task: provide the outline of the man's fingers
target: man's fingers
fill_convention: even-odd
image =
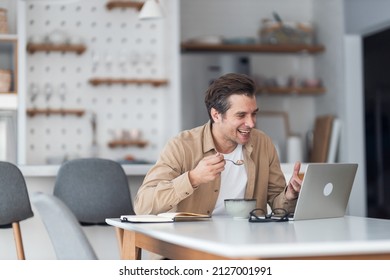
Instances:
[[[296,162],[294,166],[294,174],[298,175],[300,171],[301,163],[300,162]]]
[[[299,193],[300,192],[300,188],[301,186],[298,181],[297,183],[296,180],[292,180],[290,183],[291,188],[295,193]]]

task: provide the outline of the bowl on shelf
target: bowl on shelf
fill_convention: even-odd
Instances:
[[[249,218],[249,214],[252,210],[256,208],[256,199],[225,199],[224,201],[225,205],[225,209],[228,214],[232,217],[238,219],[244,219]]]

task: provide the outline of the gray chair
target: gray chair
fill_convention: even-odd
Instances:
[[[56,254],[57,259],[62,260],[94,260],[98,259],[96,254],[81,226],[79,222],[71,210],[58,198],[53,195],[39,192],[31,194],[31,201],[38,212],[41,219],[46,229]]]
[[[113,160],[97,158],[83,158],[68,161],[62,164],[57,175],[54,190],[54,195],[62,200],[70,209],[75,215],[81,225],[103,225],[107,226],[104,219],[119,217],[125,214],[134,214],[133,206],[129,187],[127,177],[121,165]],[[116,232],[120,251],[122,247],[122,238],[123,232],[117,229]]]
[[[1,161],[0,164],[0,228],[13,228],[13,233],[15,240],[17,254],[17,258],[21,260],[25,260],[25,256],[20,226],[20,222],[34,216],[32,209],[24,177],[23,175],[17,166],[11,163]]]

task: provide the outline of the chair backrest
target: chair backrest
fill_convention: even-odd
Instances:
[[[67,161],[61,166],[57,175],[54,190],[54,195],[61,199],[71,210],[81,224],[88,225],[106,225],[105,218],[116,217],[126,214],[134,214],[129,186],[126,175],[121,165],[113,160],[97,158],[84,158]]]
[[[93,260],[97,259],[97,256],[77,219],[71,210],[58,198],[50,194],[36,192],[31,195],[31,200],[34,206],[37,210],[46,229],[57,257],[57,259],[64,260]]]
[[[1,161],[0,164],[0,227],[12,227],[13,228],[17,251],[18,259],[25,259],[25,257],[19,222],[28,219],[34,215],[32,210],[25,180],[23,175],[17,166],[11,163]]]

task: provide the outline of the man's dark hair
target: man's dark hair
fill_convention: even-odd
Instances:
[[[253,80],[248,76],[244,74],[233,73],[229,73],[222,76],[213,81],[205,93],[205,103],[209,116],[211,122],[213,122],[211,115],[211,109],[213,108],[223,115],[224,115],[231,105],[228,100],[230,96],[235,94],[240,95],[244,95],[250,97],[254,96],[256,93],[256,86]]]

